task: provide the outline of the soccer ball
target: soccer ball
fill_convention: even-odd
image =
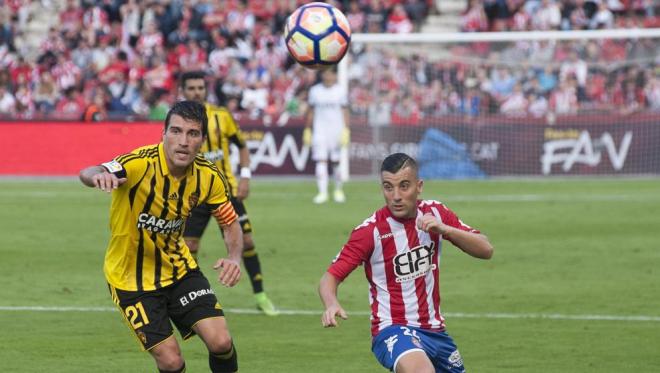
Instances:
[[[301,6],[288,17],[285,27],[284,36],[287,47],[291,55],[297,62],[306,67],[315,69],[327,67],[337,64],[347,52],[351,36],[351,30],[347,19],[343,13],[331,5],[318,2],[313,2]]]

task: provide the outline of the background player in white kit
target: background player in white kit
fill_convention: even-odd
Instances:
[[[418,166],[414,159],[401,152],[388,156],[383,162],[381,168],[381,183],[386,205],[353,230],[349,239],[321,279],[319,293],[325,306],[322,322],[323,327],[337,326],[336,316],[346,319],[347,315],[337,299],[337,287],[358,265],[363,265],[370,287],[372,351],[382,366],[399,373],[406,372],[424,373],[441,372],[461,373],[465,371],[462,359],[452,339],[445,331],[445,323],[440,311],[439,274],[439,258],[443,240],[447,240],[466,253],[476,258],[489,259],[493,253],[493,248],[488,239],[477,230],[463,223],[454,213],[441,203],[433,200],[417,200],[422,191],[423,181],[418,178]]]
[[[316,162],[315,173],[317,181],[318,193],[313,200],[316,204],[325,203],[328,199],[328,187],[329,179],[328,162],[332,167],[335,184],[333,199],[340,203],[345,202],[345,197],[342,187],[343,182],[339,168],[340,155],[342,146],[347,146],[350,139],[348,103],[346,91],[337,81],[336,72],[331,68],[321,72],[322,82],[311,87],[308,100],[310,106],[307,114],[306,127],[303,133],[303,143],[312,146],[312,158]]]

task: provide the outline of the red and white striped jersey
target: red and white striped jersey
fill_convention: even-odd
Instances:
[[[383,207],[353,230],[349,239],[328,269],[329,273],[342,282],[358,265],[364,264],[365,274],[370,285],[371,331],[373,336],[386,327],[394,324],[441,331],[446,327],[440,310],[439,275],[439,261],[442,238],[439,234],[425,232],[417,228],[417,218],[401,219],[394,217],[387,207]],[[417,217],[427,214],[432,214],[440,219],[445,224],[466,231],[479,233],[479,231],[465,224],[449,209],[440,202],[431,200],[418,200]]]

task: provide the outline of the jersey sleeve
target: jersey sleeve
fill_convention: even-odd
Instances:
[[[219,171],[215,165],[213,165],[212,168],[211,184],[208,197],[205,202],[210,206],[217,206],[226,202],[229,201],[230,196],[229,193],[229,189],[226,177]]]
[[[316,90],[314,85],[310,90],[308,96],[308,103],[311,107],[315,107],[317,105],[316,94]]]
[[[231,114],[228,112],[224,113],[224,118],[227,122],[227,130],[226,134],[229,141],[234,144],[240,149],[244,148],[246,145],[243,135],[238,125]]]
[[[207,198],[206,202],[212,215],[213,215],[220,226],[225,226],[234,222],[238,217],[230,201],[229,190],[226,178],[224,176],[219,170],[215,169],[211,179],[211,184],[208,198]]]
[[[444,205],[438,203],[433,209],[439,213],[439,217],[443,223],[452,227],[465,231],[473,233],[480,233],[480,231],[464,223],[454,212]]]
[[[146,170],[147,164],[145,159],[133,153],[129,153],[118,156],[112,160],[101,164],[102,167],[108,172],[113,174],[119,178],[126,178],[127,182],[121,185],[133,186],[139,181]]]
[[[340,101],[340,105],[344,108],[348,107],[348,95],[342,91]]]
[[[329,267],[327,271],[335,277],[338,281],[342,281],[356,268],[364,262],[368,261],[374,247],[373,230],[369,226],[365,227],[358,227],[352,232],[347,243],[343,247],[333,262]]]

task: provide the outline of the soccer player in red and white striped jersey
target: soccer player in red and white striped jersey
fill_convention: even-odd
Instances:
[[[490,259],[493,253],[493,248],[487,237],[464,223],[449,209],[438,201],[417,199],[422,191],[423,181],[418,178],[418,166],[414,159],[403,153],[389,155],[383,162],[381,168],[381,183],[386,205],[354,229],[349,239],[321,279],[319,292],[326,309],[321,320],[324,327],[337,326],[336,316],[346,319],[347,315],[337,299],[337,287],[358,265],[363,265],[370,287],[372,350],[381,364],[392,371],[401,372],[463,372],[464,368],[459,352],[449,335],[445,331],[444,319],[440,311],[439,276],[439,253],[445,239],[475,258]]]

